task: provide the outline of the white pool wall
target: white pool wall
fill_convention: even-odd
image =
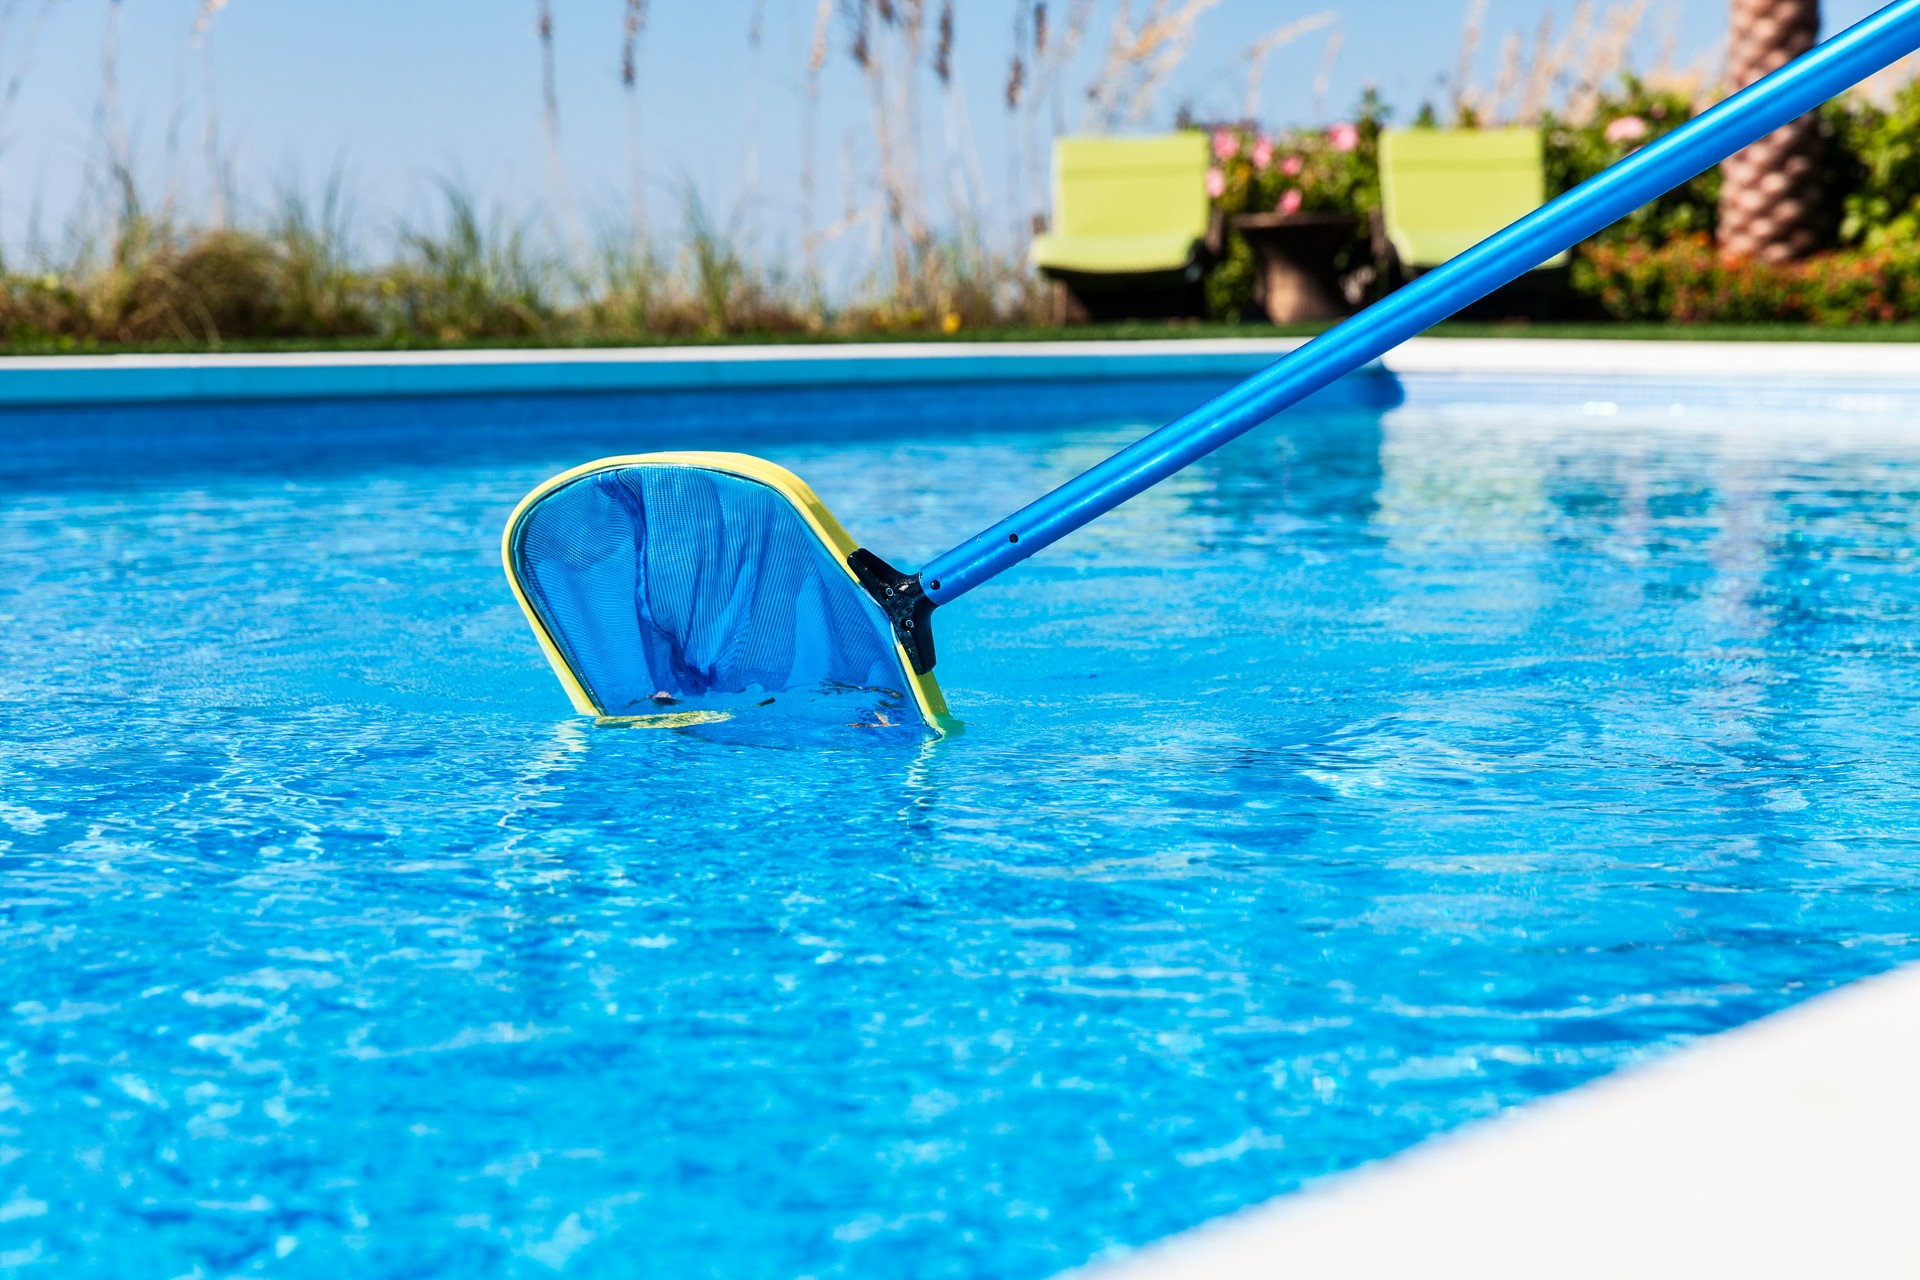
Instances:
[[[614,393],[816,386],[1174,377],[1236,379],[1254,373],[1303,343],[1297,337],[1009,343],[925,343],[492,350],[0,357],[0,407],[435,395]],[[1545,385],[1620,379],[1854,382],[1867,386],[1901,386],[1920,397],[1920,344],[1464,339],[1412,339],[1369,368],[1412,380],[1513,379]]]

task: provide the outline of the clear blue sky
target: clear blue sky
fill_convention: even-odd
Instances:
[[[375,251],[406,221],[432,217],[438,181],[457,180],[487,203],[565,235],[543,142],[537,0],[232,0],[213,20],[202,50],[189,39],[202,0],[125,0],[119,43],[120,114],[149,200],[171,192],[190,215],[208,209],[206,108],[210,89],[220,148],[244,207],[261,211],[278,183],[316,185],[337,165],[345,174],[359,236]],[[655,225],[676,225],[686,189],[697,189],[715,212],[757,229],[769,255],[790,258],[800,237],[805,67],[817,0],[767,0],[758,54],[748,45],[755,0],[653,0],[639,65],[643,172]],[[1238,116],[1246,86],[1246,48],[1266,32],[1311,14],[1333,10],[1341,41],[1322,112],[1314,103],[1329,27],[1275,53],[1259,96],[1259,118],[1278,125],[1339,116],[1371,82],[1406,115],[1425,97],[1444,97],[1472,0],[1222,0],[1199,19],[1192,47],[1139,127],[1166,126],[1183,103],[1205,118]],[[15,91],[0,122],[0,244],[17,261],[32,227],[56,246],[74,214],[95,204],[86,183],[111,145],[102,104],[102,61],[110,0],[0,0],[0,74]],[[1017,0],[958,0],[954,64],[973,147],[948,147],[948,115],[930,74],[921,74],[919,147],[932,217],[943,221],[958,184],[976,173],[986,225],[1005,233],[1022,217],[1031,167],[1024,140],[1051,130],[1051,108],[1031,128],[1004,108]],[[619,78],[622,0],[553,0],[561,146],[566,189],[580,226],[623,217],[630,207],[628,109]],[[815,153],[818,225],[875,204],[875,143],[866,85],[848,55],[848,29],[836,22],[821,86]],[[1669,39],[1682,65],[1718,56],[1728,0],[1651,0],[1633,48],[1644,67]],[[1533,30],[1549,10],[1565,32],[1575,0],[1489,0],[1475,78],[1491,83],[1505,33]],[[1116,0],[1099,0],[1082,53],[1062,76],[1065,123],[1078,124],[1080,90],[1093,77]],[[1829,30],[1871,12],[1875,0],[1827,0]],[[1056,30],[1075,0],[1049,4]]]

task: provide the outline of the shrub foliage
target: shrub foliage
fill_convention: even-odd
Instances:
[[[392,260],[370,265],[354,251],[337,183],[316,203],[292,196],[252,225],[195,227],[144,211],[129,178],[108,229],[58,262],[0,265],[0,340],[10,345],[72,347],[155,343],[213,347],[240,340],[363,340],[395,345],[483,340],[597,341],[701,335],[958,331],[1042,322],[1045,294],[1017,254],[992,251],[970,230],[913,244],[903,269],[875,275],[851,296],[830,304],[818,279],[786,273],[688,195],[680,243],[667,252],[611,234],[592,253],[561,254],[508,218],[484,213],[457,188],[447,188],[438,221],[402,230]],[[1881,103],[1850,95],[1821,109],[1829,252],[1785,267],[1724,259],[1713,247],[1719,172],[1705,172],[1600,233],[1576,251],[1571,278],[1578,305],[1623,320],[1867,323],[1920,319],[1920,80]],[[1269,133],[1241,123],[1210,128],[1209,193],[1217,211],[1351,214],[1356,230],[1335,264],[1356,290],[1377,278],[1368,227],[1379,200],[1378,138],[1390,111],[1370,90],[1347,123]],[[1574,119],[1542,120],[1548,195],[1558,195],[1683,123],[1694,111],[1689,96],[1626,76]],[[1254,260],[1244,240],[1232,234],[1206,284],[1209,310],[1222,319],[1247,316],[1253,300]]]

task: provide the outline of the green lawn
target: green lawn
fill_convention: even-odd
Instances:
[[[245,352],[640,347],[723,345],[805,345],[919,342],[958,343],[1310,336],[1326,326],[1143,321],[1058,328],[1047,327],[968,330],[952,336],[915,332],[891,334],[753,334],[706,337],[638,335],[587,339],[478,339],[449,342],[360,338],[236,340],[212,349],[202,344],[162,343],[116,345],[46,341],[0,343],[0,355]],[[1535,338],[1692,341],[1920,342],[1920,323],[1825,327],[1783,323],[1694,325],[1590,322],[1455,322],[1440,324],[1426,335],[1439,338]]]

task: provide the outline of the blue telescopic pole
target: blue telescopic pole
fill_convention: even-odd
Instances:
[[[1050,544],[1501,286],[1920,47],[1920,0],[1898,0],[1297,349],[1233,389],[1144,438],[925,565],[919,576],[927,598],[938,605],[957,598]]]

